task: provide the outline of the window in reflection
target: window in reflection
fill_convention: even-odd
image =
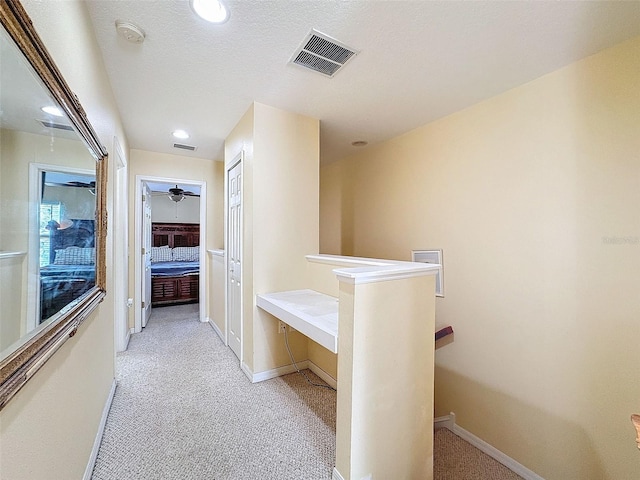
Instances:
[[[49,203],[43,202],[40,206],[40,243],[39,241],[40,247],[39,255],[40,261],[40,267],[48,266],[51,262],[51,251],[50,230],[59,227],[61,219],[61,203]]]

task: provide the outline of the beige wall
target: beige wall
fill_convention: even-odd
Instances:
[[[129,237],[129,244],[132,249],[135,244],[135,230],[134,226],[135,216],[135,208],[136,175],[173,179],[180,179],[186,181],[206,182],[206,249],[222,248],[223,243],[223,175],[224,167],[222,162],[206,159],[175,155],[132,149],[129,165],[129,189],[130,193],[129,216],[130,220]],[[134,277],[135,257],[132,253],[129,259],[129,282],[130,288],[129,297],[134,298],[134,306],[139,306],[141,301],[137,296]],[[134,311],[130,308],[129,317],[129,328],[134,327]],[[208,282],[208,275],[200,279]],[[185,201],[179,203],[178,208],[182,207]]]
[[[46,480],[54,478],[77,479],[83,476],[95,438],[100,420],[114,377],[113,277],[108,268],[106,298],[78,331],[5,407],[0,413],[0,477],[15,480]],[[25,0],[23,4],[65,78],[78,97],[107,150],[112,153],[114,137],[118,137],[126,153],[127,147],[121,122],[84,3],[80,0],[54,3]],[[113,236],[113,225],[110,220],[107,242],[107,265],[112,264]],[[113,166],[109,165],[110,184],[107,199],[109,213],[113,208]]]
[[[454,326],[455,340],[436,352],[436,415],[456,412],[458,423],[548,480],[636,479],[640,463],[629,415],[640,410],[640,384],[637,380],[637,354],[640,341],[640,215],[640,94],[640,38],[636,38],[501,95],[321,169],[321,251],[410,260],[411,249],[444,248],[445,297],[437,300],[437,324]]]
[[[26,278],[23,272],[26,270],[26,255],[21,255],[4,258],[0,258],[0,305],[2,305],[2,312],[0,316],[0,354],[6,349],[17,341],[27,332],[25,310],[22,299],[23,291],[27,289]]]
[[[29,193],[30,173],[29,166],[34,163],[95,170],[95,161],[84,144],[78,141],[4,129],[0,129],[0,204],[3,210],[0,216],[0,250],[25,250],[28,243]],[[46,187],[46,193],[53,191],[57,187]],[[84,216],[75,218],[87,218]]]
[[[0,217],[0,251],[19,251],[26,252],[29,248],[29,225],[31,176],[30,165],[36,163],[57,166],[95,170],[95,161],[83,143],[79,141],[0,128],[0,206],[2,210]],[[27,284],[29,276],[27,256],[19,258],[1,260],[0,271],[0,281],[5,286],[0,291],[0,303],[3,312],[0,321],[0,351],[17,341],[31,329],[35,323],[27,318],[27,306],[33,304]],[[95,198],[86,189],[57,187],[45,187],[45,199],[56,199],[64,204],[66,218],[94,218],[95,209],[78,209],[80,199],[95,203]],[[38,256],[38,250],[33,255]]]
[[[290,364],[282,335],[278,334],[277,323],[273,317],[255,306],[255,294],[303,288],[306,276],[306,262],[304,255],[318,252],[319,124],[317,120],[281,110],[255,102],[225,141],[225,162],[228,167],[240,151],[244,150],[243,175],[243,329],[244,354],[242,360],[252,372],[257,373]],[[306,338],[296,332],[289,335],[296,360],[307,360]]]

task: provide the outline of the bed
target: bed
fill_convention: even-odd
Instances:
[[[152,223],[151,284],[152,306],[164,306],[199,302],[199,225],[179,223],[174,224],[164,223]]]
[[[49,264],[40,268],[40,318],[41,322],[58,312],[65,306],[85,293],[95,285],[95,224],[94,220],[70,219],[59,224],[51,221],[47,228],[49,232]]]

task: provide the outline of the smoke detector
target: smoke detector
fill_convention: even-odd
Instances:
[[[145,38],[145,34],[143,30],[130,22],[116,21],[115,25],[117,30],[118,34],[129,42],[139,44],[143,42]]]

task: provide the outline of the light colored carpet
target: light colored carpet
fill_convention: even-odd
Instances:
[[[126,480],[130,479],[159,480],[241,480],[245,479],[312,480],[330,479],[335,461],[335,429],[336,395],[334,391],[309,385],[300,375],[294,374],[252,385],[239,367],[236,357],[220,340],[209,324],[197,322],[197,304],[155,309],[145,331],[132,337],[128,350],[117,356],[117,388],[93,474],[92,480]],[[318,377],[307,371],[314,382],[323,383]]]
[[[445,428],[434,431],[434,480],[523,480],[521,477],[494,459]]]

